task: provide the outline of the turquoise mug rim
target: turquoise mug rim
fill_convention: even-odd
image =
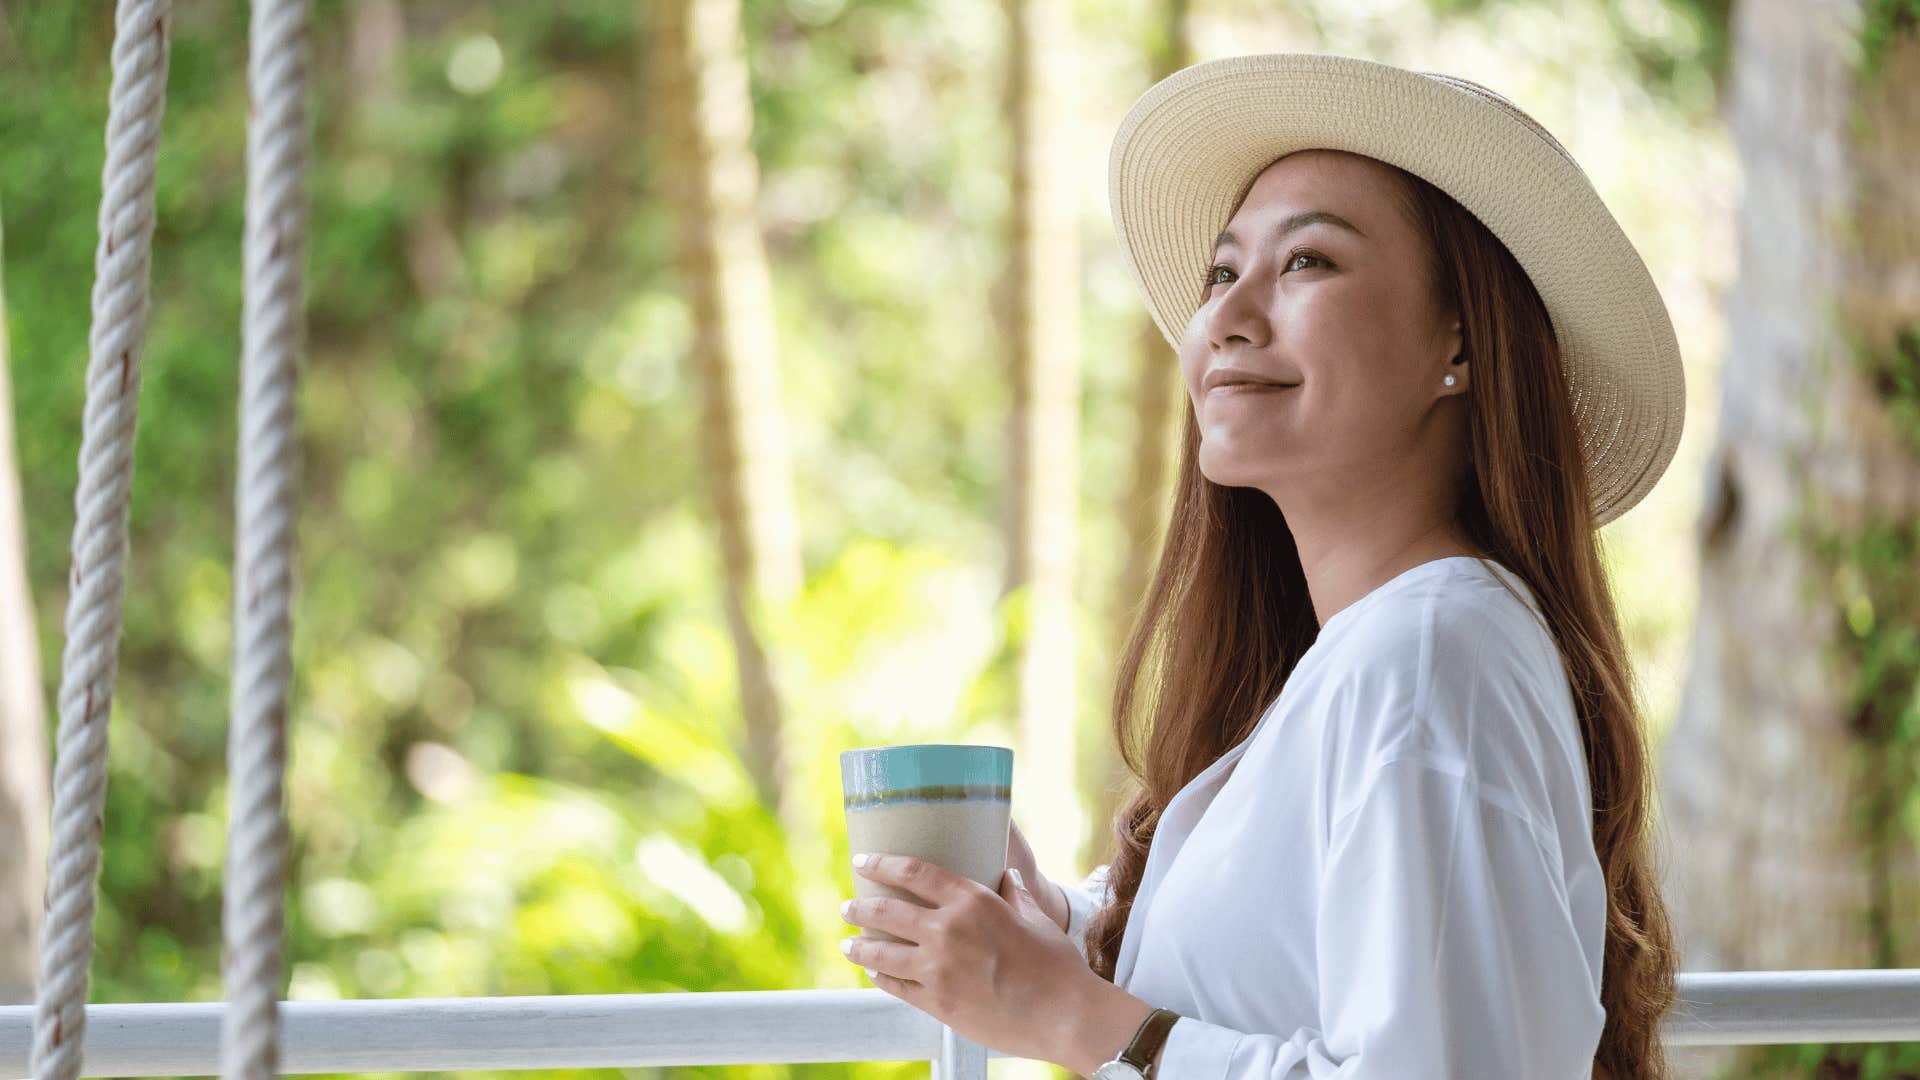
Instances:
[[[1014,750],[1010,747],[981,744],[939,743],[915,743],[850,749],[840,754],[845,807],[853,809],[898,802],[936,802],[990,799],[1010,800]]]

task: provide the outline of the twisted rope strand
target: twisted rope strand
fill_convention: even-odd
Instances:
[[[235,652],[228,754],[230,806],[223,914],[227,1008],[222,1027],[223,1080],[264,1080],[276,1073],[288,832],[283,797],[288,689],[291,675],[291,574],[295,551],[297,439],[294,395],[303,334],[301,298],[306,232],[307,11],[304,0],[254,0],[250,19],[248,164],[234,613]]]
[[[122,625],[128,509],[133,468],[140,366],[146,331],[156,163],[168,65],[169,0],[122,0],[117,4],[85,391],[57,732],[47,884],[47,913],[43,924],[31,1067],[39,1080],[72,1080],[80,1074],[93,935],[94,893],[101,850],[110,712]]]

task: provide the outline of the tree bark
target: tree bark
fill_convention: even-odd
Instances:
[[[1031,846],[1042,865],[1061,865],[1071,859],[1085,823],[1075,791],[1076,678],[1075,587],[1078,504],[1080,257],[1073,163],[1078,160],[1073,122],[1071,12],[1065,0],[1005,0],[1009,29],[1006,98],[1012,140],[1008,269],[1003,287],[1008,300],[1009,376],[1012,393],[1005,595],[1014,601],[1019,734],[1014,787]]]
[[[1700,529],[1701,595],[1680,711],[1663,753],[1662,804],[1668,843],[1667,886],[1689,971],[1920,965],[1912,914],[1920,909],[1915,837],[1898,824],[1898,798],[1912,798],[1911,780],[1886,767],[1894,717],[1857,693],[1863,679],[1860,604],[1877,605],[1880,627],[1920,617],[1912,566],[1874,586],[1853,555],[1835,556],[1825,542],[1853,552],[1876,525],[1920,527],[1920,446],[1895,418],[1912,408],[1920,352],[1901,349],[1920,324],[1920,189],[1910,179],[1920,149],[1920,47],[1910,30],[1894,37],[1877,77],[1862,76],[1851,63],[1863,13],[1859,0],[1748,0],[1736,10],[1728,117],[1747,180],[1739,218],[1740,270],[1728,299],[1729,353]],[[1723,1065],[1747,1052],[1689,1052],[1674,1061]],[[1915,659],[1882,672],[1913,691]],[[1890,373],[1903,370],[1908,380],[1903,400]]]
[[[37,937],[43,911],[49,816],[49,763],[45,703],[32,598],[27,573],[26,542],[13,424],[4,277],[0,273],[0,1005],[32,1002],[37,973]],[[0,266],[4,259],[4,230],[0,225]]]
[[[744,762],[767,806],[778,807],[790,831],[808,829],[805,811],[787,800],[787,753],[776,659],[769,649],[770,609],[793,599],[802,579],[802,563],[772,311],[770,275],[757,219],[758,166],[751,149],[752,117],[739,0],[665,0],[651,5],[656,112],[670,200],[679,221],[678,262],[694,326],[693,359],[702,401],[702,438],[725,573],[727,622],[735,650],[745,727]]]

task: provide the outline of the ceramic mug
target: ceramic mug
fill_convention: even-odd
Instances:
[[[850,853],[904,854],[925,860],[998,891],[1005,869],[1010,830],[1011,786],[1014,750],[1006,747],[965,744],[910,744],[853,749],[841,753],[844,805]],[[925,902],[911,893],[864,876],[850,868],[856,898],[891,896],[925,906]],[[897,936],[863,925],[860,937],[899,942]]]

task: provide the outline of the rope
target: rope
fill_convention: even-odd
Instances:
[[[80,1073],[89,970],[94,947],[92,925],[103,825],[109,721],[121,631],[128,508],[133,467],[141,357],[145,339],[156,164],[168,61],[168,0],[118,0],[86,379],[56,744],[46,917],[41,944],[40,992],[36,1003],[32,1071],[40,1080],[72,1080]]]
[[[305,0],[257,0],[251,8],[243,333],[234,599],[235,652],[227,765],[231,792],[224,896],[225,982],[228,1001],[222,1024],[222,1075],[225,1080],[263,1080],[276,1072],[288,834],[283,798],[286,715],[291,668],[290,631],[291,579],[296,537],[296,364],[301,345],[302,277],[306,237],[306,168],[307,16]]]

